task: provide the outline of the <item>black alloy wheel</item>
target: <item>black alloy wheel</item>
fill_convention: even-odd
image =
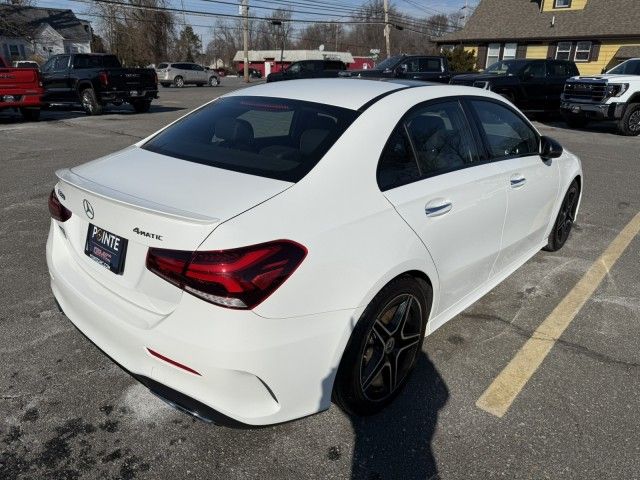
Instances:
[[[547,246],[544,249],[548,251],[557,251],[566,243],[573,227],[579,198],[579,187],[576,180],[570,186],[564,198],[554,226],[550,234]]]
[[[373,401],[381,401],[392,395],[405,378],[410,370],[421,343],[422,310],[419,302],[416,297],[411,294],[402,294],[391,301],[375,321],[361,359],[360,374],[360,384],[364,397]]]
[[[334,384],[333,399],[345,412],[354,415],[369,415],[377,413],[390,403],[399,394],[406,383],[421,351],[432,297],[431,287],[426,281],[407,275],[403,275],[393,280],[382,289],[370,303],[355,326],[340,363]]]

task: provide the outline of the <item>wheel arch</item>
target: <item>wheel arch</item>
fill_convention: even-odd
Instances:
[[[633,104],[640,103],[640,92],[635,92],[630,98],[630,99],[625,102],[626,104],[626,108]]]
[[[83,91],[88,88],[94,89],[95,90],[93,85],[89,80],[85,80],[78,83],[76,89],[78,94],[79,94]]]

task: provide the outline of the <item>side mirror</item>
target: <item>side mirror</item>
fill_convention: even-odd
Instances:
[[[547,160],[557,158],[561,156],[563,152],[563,148],[561,144],[554,139],[546,136],[542,136],[541,139],[540,154],[543,160]]]

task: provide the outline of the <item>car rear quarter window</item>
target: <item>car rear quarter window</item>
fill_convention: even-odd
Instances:
[[[102,67],[102,60],[99,56],[83,55],[76,55],[73,60],[74,68],[77,69],[83,69],[98,68]]]
[[[537,133],[517,114],[507,107],[494,102],[489,101],[472,99],[470,102],[478,118],[481,130],[483,131],[490,154],[493,159],[501,159],[539,154],[539,141]]]
[[[404,122],[400,122],[393,131],[385,146],[379,161],[377,169],[377,179],[378,185],[381,191],[385,191],[420,180],[420,170],[411,149],[411,145],[407,135],[406,128]]]
[[[197,110],[160,133],[141,147],[147,150],[179,159],[250,174],[292,182],[297,182],[315,166],[357,117],[357,111],[316,103],[268,97],[237,96],[219,99]]]
[[[117,57],[114,55],[105,55],[101,57],[102,59],[102,66],[106,68],[121,68],[121,64]]]

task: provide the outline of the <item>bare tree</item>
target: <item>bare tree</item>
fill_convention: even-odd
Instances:
[[[170,49],[175,43],[175,20],[172,13],[160,9],[167,6],[164,0],[127,0],[127,4],[146,8],[133,8],[112,4],[97,3],[94,8],[100,19],[98,28],[109,50],[120,58],[127,65],[141,65],[154,64],[167,59]]]

